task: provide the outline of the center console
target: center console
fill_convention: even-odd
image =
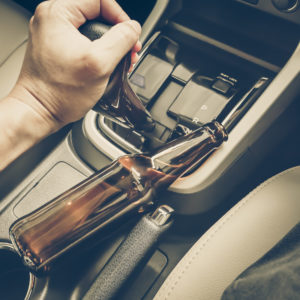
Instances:
[[[265,133],[289,105],[289,96],[283,99],[282,91],[286,89],[284,82],[288,77],[292,82],[298,76],[292,70],[298,57],[297,42],[297,31],[294,25],[276,20],[270,15],[249,11],[247,7],[236,3],[229,7],[220,1],[205,2],[188,1],[183,3],[181,11],[168,20],[167,24],[150,37],[141,54],[141,58],[130,76],[130,82],[133,89],[142,100],[145,106],[151,113],[156,122],[155,131],[142,133],[133,131],[93,112],[89,113],[80,125],[76,126],[72,133],[73,146],[82,159],[92,167],[97,169],[101,167],[101,158],[97,151],[106,157],[114,159],[126,153],[147,152],[212,120],[216,119],[225,125],[229,132],[229,141],[220,149],[194,170],[174,183],[163,197],[167,203],[175,207],[179,214],[195,214],[207,211],[226,198],[237,185],[249,174],[280,139],[280,135]],[[280,33],[276,36],[270,33],[281,27]],[[260,144],[261,139],[268,139],[273,142]],[[265,27],[256,26],[260,21]],[[235,27],[243,18],[243,23],[239,23],[240,28]],[[280,44],[285,37],[285,45]],[[262,37],[269,34],[267,40]],[[294,56],[287,62],[295,50]],[[289,126],[286,122],[280,126]]]
[[[151,42],[145,50],[130,79],[133,89],[142,100],[156,122],[156,126],[153,132],[140,134],[110,121],[106,120],[100,116],[98,120],[99,131],[102,131],[104,135],[124,151],[131,152],[150,151],[173,139],[188,133],[202,125],[217,119],[223,122],[237,104],[251,93],[252,98],[257,97],[267,85],[272,74],[270,71],[253,67],[250,63],[239,61],[234,56],[225,58],[221,55],[212,52],[208,53],[205,47],[196,46],[197,40],[192,46],[179,39],[175,39],[176,34],[165,35],[161,33],[154,35]]]

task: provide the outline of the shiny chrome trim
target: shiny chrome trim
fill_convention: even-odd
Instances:
[[[107,139],[97,127],[97,121],[98,113],[94,112],[95,111],[92,111],[88,112],[83,121],[83,130],[84,134],[93,145],[109,158],[114,159],[121,156],[126,154],[126,153],[117,147]]]
[[[29,280],[28,287],[24,300],[29,300],[31,295],[36,281],[36,277],[30,272],[28,270],[29,276]],[[4,242],[0,242],[0,250],[7,250],[13,252],[18,256],[18,252],[15,249],[12,244]],[[25,265],[24,268],[26,268]]]
[[[242,98],[233,108],[229,113],[224,119],[224,120],[220,122],[229,133],[232,128],[233,128],[243,115],[246,111],[257,98],[260,95],[254,95],[260,91],[263,91],[263,88],[266,87],[267,83],[268,83],[269,79],[265,77],[261,77],[255,84]]]
[[[134,65],[133,71],[130,73],[133,74],[135,69],[141,62],[148,51],[150,47],[156,40],[160,35],[161,32],[160,31],[156,31],[147,42],[139,54],[139,58],[138,62]]]
[[[171,207],[167,205],[162,205],[158,207],[149,217],[156,225],[161,226],[165,225],[173,214],[174,213],[174,209]]]
[[[116,143],[125,148],[130,152],[137,153],[141,153],[141,151],[133,145],[132,144],[128,142],[113,131],[105,122],[105,117],[103,116],[99,116],[98,118],[98,122],[99,126],[107,136],[111,138],[116,141]],[[125,128],[129,128],[128,127],[120,124],[118,125],[121,126]]]
[[[289,13],[293,12],[298,8],[299,4],[299,0],[297,0],[295,4],[291,7],[285,10],[281,10],[278,8],[273,4],[275,7],[277,9],[282,12]]]

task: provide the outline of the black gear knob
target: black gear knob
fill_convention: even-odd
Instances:
[[[152,131],[155,126],[155,122],[129,84],[128,79],[128,74],[131,63],[131,52],[125,55],[111,75],[106,89],[103,95],[93,109],[94,110],[103,114],[107,117],[137,130]],[[95,21],[88,21],[79,28],[80,32],[91,40],[99,39],[105,32],[109,30],[111,26]]]

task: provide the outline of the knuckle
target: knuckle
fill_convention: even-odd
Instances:
[[[35,11],[35,15],[39,16],[44,14],[45,11],[48,7],[48,1],[44,1],[42,2],[37,6]]]
[[[43,1],[45,2],[41,2],[36,8],[34,16],[34,21],[38,21],[42,18],[43,18],[48,9],[48,5],[49,5],[48,1]]]
[[[108,63],[107,65],[104,60],[100,58],[99,54],[94,53],[93,51],[88,51],[90,52],[85,53],[80,59],[84,69],[87,74],[88,74],[92,77],[98,78],[99,77],[106,77],[109,75],[110,71],[108,67]]]
[[[136,39],[138,34],[137,33],[134,27],[128,22],[123,22],[125,23],[118,24],[119,28],[120,34],[124,40],[128,41],[132,41]]]
[[[31,30],[34,23],[34,16],[33,15],[30,19],[29,24],[30,31]]]

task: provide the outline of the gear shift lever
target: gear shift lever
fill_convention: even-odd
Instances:
[[[131,63],[131,55],[129,52],[121,61],[111,75],[108,85],[100,101],[94,106],[93,110],[99,112],[107,117],[137,130],[151,131],[155,128],[155,123],[150,114],[145,108],[141,101],[129,85],[127,76]],[[105,32],[109,30],[110,26],[94,21],[89,21],[79,28],[80,32],[92,40],[100,38]]]

